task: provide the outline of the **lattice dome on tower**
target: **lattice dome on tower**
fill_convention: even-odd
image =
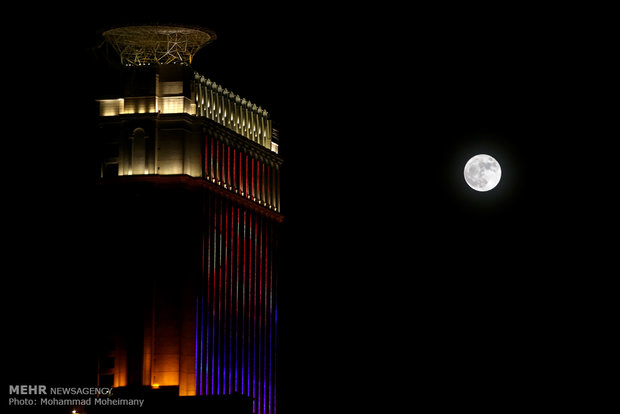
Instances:
[[[202,47],[216,39],[216,34],[211,30],[203,28],[166,25],[145,25],[143,26],[129,26],[114,28],[106,31],[102,34],[104,38],[118,53],[123,64],[130,65],[139,65],[181,63],[191,64],[193,57]]]

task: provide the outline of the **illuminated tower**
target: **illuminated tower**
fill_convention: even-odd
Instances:
[[[266,110],[197,73],[189,65],[196,51],[216,38],[210,29],[171,26],[132,26],[111,29],[102,34],[120,57],[121,65],[118,88],[99,100],[99,158],[98,201],[101,225],[102,279],[106,281],[101,297],[110,314],[108,335],[102,345],[98,377],[100,386],[168,388],[182,396],[240,394],[251,397],[255,413],[275,413],[276,393],[277,265],[279,224],[283,218],[280,212],[280,165],[277,136]]]

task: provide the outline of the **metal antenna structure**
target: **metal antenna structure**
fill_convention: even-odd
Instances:
[[[194,55],[204,46],[216,40],[216,34],[211,30],[202,28],[166,25],[142,25],[140,26],[129,26],[114,28],[103,32],[103,37],[116,51],[120,55],[121,63],[130,66],[157,64],[167,64],[174,63],[191,64]]]

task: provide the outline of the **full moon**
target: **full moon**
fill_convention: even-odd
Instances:
[[[471,158],[466,164],[464,170],[464,178],[468,185],[473,189],[480,192],[485,192],[491,190],[497,186],[501,178],[501,169],[500,165],[492,156],[484,154],[479,154]]]

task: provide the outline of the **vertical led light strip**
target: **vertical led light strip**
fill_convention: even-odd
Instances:
[[[228,387],[227,391],[230,395],[232,388],[232,383],[233,363],[232,359],[233,339],[232,327],[233,311],[233,258],[234,260],[233,251],[232,233],[231,231],[233,220],[233,213],[234,211],[231,203],[228,203],[227,212],[230,218],[227,228],[228,239],[227,244],[227,253],[228,263],[227,265],[229,277],[229,293],[228,302],[229,304],[228,315]]]
[[[242,163],[242,159],[243,155],[241,151],[238,151],[238,158],[236,162],[237,166],[237,187],[239,192],[243,193],[243,182]]]
[[[207,178],[209,177],[208,168],[208,158],[209,160],[208,153],[208,146],[209,140],[207,135],[205,135],[204,142],[204,150],[202,155],[203,159],[203,161],[202,165],[203,169],[202,174],[203,174],[203,178]],[[204,210],[203,213],[204,215]]]
[[[261,378],[259,391],[262,404],[262,411],[264,414],[265,406],[265,394],[264,390],[265,380],[265,374],[266,368],[265,363],[266,361],[264,357],[266,349],[266,344],[264,341],[266,330],[264,325],[266,322],[263,312],[263,308],[266,302],[263,298],[264,293],[266,293],[266,289],[263,289],[264,281],[264,268],[265,270],[263,259],[263,233],[265,221],[263,218],[261,221],[260,240],[260,262],[261,264],[259,272],[261,276],[261,283],[260,304],[259,309],[260,313],[259,318],[260,335],[259,352],[260,364],[262,368],[260,378]]]
[[[203,346],[204,324],[203,326],[202,308],[204,301],[203,289],[205,276],[205,225],[204,218],[206,217],[205,204],[205,196],[203,192],[202,197],[202,211],[203,219],[201,229],[202,242],[201,259],[201,270],[200,281],[198,285],[198,292],[196,306],[196,343],[195,358],[196,364],[195,381],[194,385],[196,395],[202,395],[203,362],[202,354],[204,349]]]
[[[278,310],[278,274],[276,271],[276,275],[273,279],[273,288],[272,293],[274,297],[274,318],[273,353],[273,379],[272,381],[274,389],[273,390],[273,414],[276,414],[277,406],[277,348],[278,340],[277,342],[278,334],[277,336],[278,326],[277,320]],[[279,245],[278,244],[278,239],[274,238],[272,247],[274,256],[277,257]]]
[[[207,261],[207,280],[206,285],[207,307],[208,308],[211,301],[213,302],[211,291],[211,281],[213,278],[212,261],[212,254],[213,248],[211,236],[213,232],[212,217],[214,217],[213,210],[213,201],[212,197],[209,197],[208,203],[207,236],[208,240]],[[204,357],[206,360],[206,368],[205,377],[210,378],[210,372],[213,371],[213,361],[210,361],[210,349],[213,345],[213,340],[209,341],[210,333],[209,328],[212,328],[213,322],[213,315],[207,308],[206,312],[203,305],[203,318],[211,313],[211,317],[207,316],[207,342],[205,348],[203,348]],[[209,393],[209,381],[207,378],[204,382],[204,389],[201,382],[201,393],[213,394],[213,390]]]
[[[212,338],[211,345],[211,363],[210,367],[211,375],[211,395],[215,394],[215,376],[217,369],[215,365],[215,347],[216,343],[215,338],[215,331],[216,299],[216,285],[217,281],[216,274],[217,233],[217,213],[216,209],[217,205],[215,198],[213,201],[213,208],[212,212],[213,222],[212,232],[213,238],[213,265],[212,269],[213,289],[211,296],[212,306],[212,314],[210,323],[211,325],[211,334]]]
[[[228,240],[229,245],[227,254],[229,262],[229,277],[230,281],[229,298],[229,326],[228,330],[229,336],[229,350],[228,348],[229,355],[228,359],[229,363],[228,382],[228,393],[232,393],[232,384],[233,362],[232,356],[233,342],[233,319],[234,315],[233,310],[233,290],[234,274],[233,270],[234,260],[233,227],[234,219],[234,210],[233,206],[230,202],[228,208],[230,215],[230,222],[227,227],[227,231],[229,235]]]
[[[218,271],[219,275],[218,294],[218,306],[219,310],[217,326],[218,330],[217,359],[217,363],[218,367],[217,372],[218,375],[217,380],[217,394],[221,396],[222,380],[224,377],[225,361],[223,361],[225,354],[222,349],[222,341],[226,341],[226,336],[222,334],[222,271],[224,260],[222,256],[224,248],[222,244],[224,240],[222,224],[222,212],[224,209],[224,200],[220,199],[219,213],[220,217],[218,231],[219,240],[218,251]],[[224,285],[224,289],[226,289],[226,285]]]
[[[249,197],[249,189],[248,176],[249,162],[248,155],[245,155],[245,183],[244,181],[245,187],[245,193],[246,197]]]
[[[252,199],[255,199],[256,195],[256,178],[255,163],[255,159],[251,157],[251,165],[250,176],[251,190],[250,188]]]
[[[215,163],[214,156],[214,139],[210,137],[209,140],[209,175],[210,179],[214,179],[214,161]]]
[[[263,411],[265,412],[269,398],[267,385],[270,377],[267,373],[271,371],[268,368],[268,364],[271,360],[268,356],[270,352],[270,342],[267,340],[270,333],[270,323],[268,323],[268,300],[270,293],[268,281],[269,281],[269,262],[268,257],[270,250],[268,247],[268,242],[270,239],[268,231],[270,227],[269,223],[266,221],[265,236],[265,240],[264,244],[265,248],[264,256],[265,272],[265,295],[264,318],[265,322],[264,347],[264,351],[263,355],[265,371],[263,376],[264,380],[263,385]]]
[[[274,251],[273,247],[274,239],[274,229],[272,224],[270,227],[270,238],[269,253],[270,257],[269,274],[269,311],[270,319],[269,354],[269,412],[272,413],[272,379],[274,362],[272,350],[275,343],[272,341],[274,340],[273,333],[274,324],[273,317],[273,267]]]
[[[247,214],[244,210],[243,217],[243,252],[242,256],[243,260],[242,272],[243,270],[242,278],[243,282],[242,289],[242,322],[241,326],[242,338],[242,348],[241,352],[242,358],[241,389],[241,393],[243,394],[245,389],[244,384],[245,386],[245,345],[246,341],[245,332],[245,301],[246,293],[245,295],[246,287],[246,214]]]
[[[195,365],[194,370],[195,379],[194,384],[194,388],[195,395],[201,395],[200,387],[199,383],[202,378],[202,362],[201,357],[199,354],[199,349],[202,350],[201,324],[200,311],[201,294],[200,289],[197,289],[196,302],[196,312],[195,319],[196,323],[195,336],[195,353],[194,359]]]
[[[215,175],[216,181],[219,185],[220,181],[220,165],[219,150],[220,144],[219,140],[215,139]]]
[[[209,135],[206,136],[205,153],[205,176],[210,180],[212,177],[212,140]]]
[[[268,206],[271,207],[273,203],[272,204],[271,189],[271,166],[267,164],[266,177],[266,201]]]
[[[237,149],[233,148],[232,165],[233,174],[232,175],[232,185],[235,190],[237,190],[238,186],[238,176],[236,168],[236,150]]]
[[[213,279],[213,273],[211,266],[212,261],[211,256],[213,249],[211,242],[211,234],[213,231],[213,227],[211,221],[211,217],[213,217],[213,201],[210,196],[207,205],[207,240],[207,281],[206,286],[207,308],[206,312],[203,305],[202,309],[203,327],[204,331],[204,316],[209,314],[209,309],[208,309],[211,298],[211,279]],[[207,316],[207,342],[202,352],[205,354],[202,358],[206,360],[206,371],[203,376],[208,378],[210,371],[213,371],[213,363],[209,364],[209,346],[213,347],[213,341],[209,341],[209,329],[213,324],[213,318]],[[204,386],[202,383],[203,379],[201,377],[200,394],[209,394],[208,380],[204,380]]]
[[[252,295],[252,273],[253,275],[252,266],[252,245],[251,240],[253,231],[252,222],[252,213],[249,216],[249,232],[248,237],[250,242],[248,244],[249,251],[248,252],[248,322],[248,336],[247,340],[248,344],[248,355],[247,359],[248,363],[247,371],[248,375],[247,382],[248,383],[247,388],[248,395],[251,395],[252,390],[251,385],[251,361],[252,344],[251,340],[252,336],[251,325],[251,313],[252,303],[251,299]]]
[[[260,183],[261,190],[260,193],[261,201],[265,202],[266,198],[266,192],[265,194],[266,189],[265,170],[265,163],[261,162],[260,165],[261,169],[260,178],[261,176]]]
[[[230,148],[227,144],[226,148],[227,152],[226,156],[227,160],[226,163],[226,167],[228,178],[228,187],[232,187],[232,179],[230,175],[230,164],[231,166],[230,157]]]
[[[222,340],[223,344],[222,349],[222,385],[223,393],[226,393],[227,373],[227,336],[227,323],[228,311],[227,307],[228,285],[228,254],[227,250],[228,244],[228,234],[227,230],[228,226],[228,210],[226,201],[222,200],[223,205],[224,223],[221,235],[223,238],[223,244],[221,253],[223,256],[220,266],[223,267],[224,277],[223,306],[223,319],[222,317],[223,326],[222,333],[223,331]]]
[[[262,346],[262,295],[263,291],[262,286],[262,227],[263,219],[257,221],[257,229],[258,243],[257,250],[258,272],[258,306],[255,311],[258,315],[258,373],[257,377],[258,383],[258,412],[261,413],[261,404],[262,374],[264,370],[261,364],[262,360],[261,356],[264,349]]]
[[[256,271],[257,267],[256,261],[257,261],[258,246],[257,245],[258,223],[257,219],[254,220],[255,226],[252,237],[254,246],[254,282],[253,312],[253,382],[253,390],[252,394],[254,401],[254,410],[256,410],[256,392],[258,376],[257,373],[256,349],[257,339],[257,296],[256,298],[257,290],[258,280],[258,275]]]
[[[240,220],[240,210],[237,206],[236,235],[236,282],[235,305],[235,371],[235,386],[234,391],[238,393],[238,347],[239,325],[239,242]]]

